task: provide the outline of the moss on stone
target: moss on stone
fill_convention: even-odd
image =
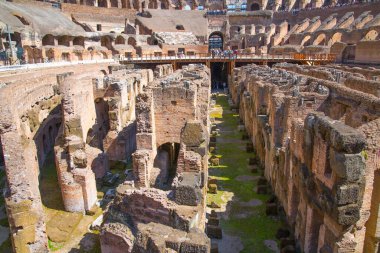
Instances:
[[[207,201],[208,205],[213,202],[219,205],[224,205],[228,203],[229,218],[226,220],[221,220],[221,225],[224,231],[232,235],[239,235],[244,245],[244,252],[250,253],[253,252],[274,252],[265,246],[264,240],[275,240],[275,234],[278,228],[282,225],[281,221],[266,216],[265,211],[265,204],[253,207],[241,206],[240,202],[247,202],[253,199],[257,199],[265,203],[270,197],[266,195],[258,195],[254,190],[257,184],[257,180],[247,181],[237,181],[236,177],[240,175],[245,175],[250,173],[248,162],[250,157],[254,157],[252,153],[245,153],[245,147],[246,143],[242,138],[243,133],[237,131],[239,120],[238,115],[230,112],[227,99],[224,95],[217,96],[217,105],[221,106],[222,118],[217,119],[221,121],[219,125],[221,130],[217,145],[217,156],[221,158],[219,166],[210,166],[209,171],[210,177],[217,179],[217,184],[218,190],[217,194],[207,194]]]

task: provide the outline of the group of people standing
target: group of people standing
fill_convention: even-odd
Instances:
[[[238,52],[239,54],[238,50],[227,50],[215,49],[211,49],[211,52],[212,58],[218,57],[231,58],[237,58]]]

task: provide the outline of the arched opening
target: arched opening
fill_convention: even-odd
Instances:
[[[102,56],[102,59],[108,59],[108,57],[106,53],[105,52],[101,52]]]
[[[301,42],[301,46],[309,46],[310,45],[310,41],[311,37],[312,36],[308,35],[304,37]]]
[[[342,54],[342,59],[343,63],[347,63],[351,62],[355,60],[355,52],[356,46],[354,45],[347,45],[343,51]]]
[[[227,85],[228,81],[228,64],[230,63],[222,62],[212,62],[210,66],[211,72],[211,78],[212,88],[215,89],[222,89]]]
[[[127,42],[129,46],[130,44],[131,46],[136,47],[136,39],[132,37],[129,37]]]
[[[116,45],[121,44],[125,44],[125,38],[124,37],[119,35],[120,36],[117,36],[116,40],[115,38],[115,43]]]
[[[157,1],[158,0],[149,0],[148,9],[157,9],[158,6]]]
[[[24,25],[30,25],[30,23],[23,17],[19,15],[15,14],[14,15],[15,17],[19,19],[20,22]]]
[[[70,45],[70,38],[67,36],[62,36],[58,37],[58,45],[66,46],[69,47]]]
[[[106,47],[108,50],[112,50],[112,45],[111,38],[108,36],[105,36],[101,37],[101,45],[102,47]]]
[[[111,7],[119,8],[118,7],[118,0],[112,0],[110,1]]]
[[[339,42],[341,41],[342,37],[342,33],[335,33],[331,38],[328,43],[329,46],[332,46],[334,43]]]
[[[107,2],[107,0],[98,0],[98,7],[108,7]]]
[[[372,30],[370,31],[366,34],[362,40],[367,41],[372,41],[377,39],[378,37],[378,32],[376,30]]]
[[[81,37],[75,37],[73,41],[73,45],[80,46],[84,47],[84,37],[80,36]]]
[[[55,42],[54,41],[54,36],[52,35],[48,34],[44,36],[42,40],[42,45],[45,46],[54,46]]]
[[[258,3],[254,3],[250,6],[250,10],[252,11],[256,11],[260,10],[260,5]]]
[[[157,154],[155,158],[153,167],[154,167],[151,177],[154,180],[150,183],[155,186],[153,187],[166,190],[170,188],[172,181],[176,174],[177,162],[180,147],[180,143],[168,143],[170,142],[160,145],[157,150]]]
[[[176,25],[176,29],[179,30],[184,31],[185,29],[183,25]]]
[[[320,36],[319,34],[315,40],[314,39],[313,45],[325,45],[326,43],[326,35],[324,34],[320,34]]]
[[[209,50],[214,49],[223,49],[223,37],[222,33],[218,32],[213,32],[209,37]]]
[[[162,10],[163,9],[169,9],[169,2],[167,1],[162,1],[160,6]]]

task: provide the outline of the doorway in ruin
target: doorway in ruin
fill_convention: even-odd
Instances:
[[[49,209],[60,210],[64,210],[62,196],[58,181],[58,177],[55,162],[54,145],[61,126],[61,106],[56,106],[38,129],[33,139],[36,147],[39,173],[39,187],[41,195],[42,204]]]
[[[345,63],[351,63],[355,61],[355,55],[356,45],[347,45],[343,51],[342,54],[342,62]]]
[[[209,51],[213,50],[211,49],[216,49],[223,50],[223,34],[219,32],[214,32],[210,34],[209,39]]]
[[[253,3],[250,8],[251,11],[259,11],[260,9],[260,5],[257,3]]]
[[[224,83],[227,88],[228,80],[228,69],[229,67],[227,62],[213,62],[210,64],[211,76],[211,82],[212,88],[213,90],[222,89],[224,88]]]
[[[180,143],[170,143],[168,142],[158,147],[156,156],[154,162],[152,177],[153,181],[151,182],[154,187],[165,190],[169,189],[172,183],[173,178],[175,177],[180,146]]]

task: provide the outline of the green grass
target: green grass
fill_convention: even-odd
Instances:
[[[221,225],[225,232],[231,235],[235,235],[240,236],[244,246],[243,252],[249,253],[256,252],[264,253],[267,252],[273,252],[264,245],[264,240],[275,240],[275,234],[277,230],[282,224],[281,222],[265,215],[265,202],[270,197],[267,195],[260,195],[255,192],[256,180],[244,181],[237,181],[235,178],[240,175],[248,175],[259,176],[259,174],[252,174],[248,167],[248,161],[250,157],[254,157],[254,153],[247,153],[245,150],[246,141],[242,141],[242,132],[237,131],[239,116],[230,111],[226,96],[219,95],[216,101],[219,108],[213,110],[211,116],[223,122],[217,127],[222,130],[217,141],[217,154],[220,159],[220,166],[210,166],[209,171],[210,177],[217,179],[218,190],[218,194],[207,194],[207,204],[213,201],[219,205],[225,202],[222,196],[232,196],[232,200],[228,203],[230,211],[230,215],[228,220],[222,220]],[[252,199],[259,199],[264,203],[260,206],[252,207],[241,206],[239,201],[246,202]],[[251,213],[245,218],[237,215],[242,213],[242,211]],[[224,142],[218,140],[222,138]]]
[[[58,243],[54,242],[49,239],[48,242],[48,247],[50,251],[56,251],[62,248],[64,244],[62,243]]]

